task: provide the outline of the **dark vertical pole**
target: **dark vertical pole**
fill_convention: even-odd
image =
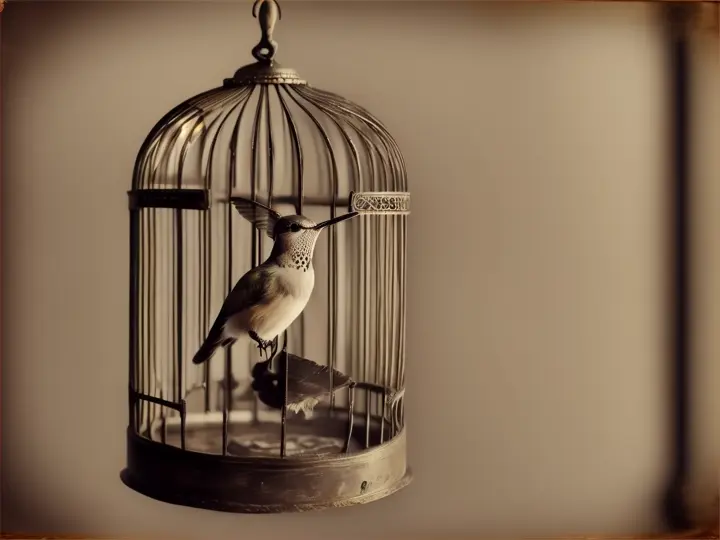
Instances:
[[[135,384],[135,373],[137,358],[137,336],[138,332],[137,325],[138,291],[138,246],[139,224],[139,211],[131,208],[130,213],[129,274],[129,374],[128,384],[129,396],[129,424],[130,428],[134,433],[137,429],[137,424],[135,410],[136,409]]]
[[[184,399],[183,340],[183,326],[184,322],[183,305],[183,289],[184,271],[183,264],[184,260],[183,255],[183,246],[184,242],[183,233],[183,219],[182,210],[176,208],[175,213],[176,239],[176,270],[177,274],[176,291],[176,319],[177,323],[176,348],[177,356],[176,360],[177,366],[177,387],[176,402],[180,404]],[[181,428],[180,436],[181,438],[181,448],[185,450],[185,412],[182,408],[180,412]]]
[[[232,346],[226,346],[224,350],[224,376],[222,434],[222,456],[227,455],[229,440],[229,429],[232,386],[231,382],[232,376],[231,366],[232,360]],[[232,260],[233,256],[232,243],[232,205],[228,204],[226,208],[227,243],[226,248],[227,265],[226,288],[228,296],[232,288]],[[232,187],[234,183],[231,178],[228,190],[230,196],[232,193]],[[234,164],[235,153],[231,151],[231,159]],[[231,170],[234,171],[234,166],[233,164]]]
[[[281,443],[280,454],[282,458],[286,457],[287,420],[288,402],[288,390],[289,366],[287,348],[287,331],[284,332],[284,341],[282,357],[283,357],[283,364],[281,368],[283,371],[283,403],[281,413]]]
[[[674,318],[674,338],[671,370],[672,400],[672,466],[671,475],[664,502],[664,513],[667,526],[675,531],[691,527],[684,494],[686,486],[689,460],[689,400],[688,389],[690,361],[690,281],[689,178],[689,49],[687,29],[689,10],[688,6],[672,5],[667,8],[670,34],[669,52],[671,84],[672,143],[673,155],[672,175],[673,245],[673,266],[674,304],[672,310]]]
[[[212,238],[210,233],[211,229],[209,225],[211,222],[211,209],[209,208],[203,213],[202,220],[204,245],[203,254],[203,269],[202,278],[203,302],[202,306],[203,313],[202,326],[203,332],[207,331],[210,322],[209,309],[211,302],[211,280]],[[204,399],[204,413],[210,412],[210,361],[205,361],[203,368],[203,382],[205,390]],[[201,336],[201,343],[204,338]]]

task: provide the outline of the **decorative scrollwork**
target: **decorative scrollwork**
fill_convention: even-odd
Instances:
[[[397,214],[405,215],[410,213],[410,193],[404,192],[352,192],[350,196],[350,211],[356,211],[363,214],[380,214],[387,215],[392,214],[399,215]]]

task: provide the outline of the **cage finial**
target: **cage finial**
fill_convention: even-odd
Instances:
[[[254,17],[258,18],[261,31],[261,38],[259,43],[253,48],[252,53],[253,57],[259,62],[268,63],[272,63],[278,48],[277,42],[273,40],[273,33],[276,21],[281,19],[282,13],[279,5],[276,0],[255,0],[252,11]]]

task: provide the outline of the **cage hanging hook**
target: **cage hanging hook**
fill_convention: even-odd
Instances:
[[[258,19],[261,31],[261,37],[259,42],[252,50],[252,55],[258,62],[271,63],[277,51],[278,47],[277,42],[273,40],[273,33],[276,22],[281,19],[282,15],[280,7],[277,0],[255,0],[252,11],[254,17]]]

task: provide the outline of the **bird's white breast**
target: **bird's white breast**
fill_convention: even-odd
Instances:
[[[288,292],[292,296],[298,299],[303,299],[307,302],[312,293],[314,286],[314,271],[311,264],[307,271],[297,270],[299,269],[278,267],[273,271],[273,275],[277,278],[279,286]]]
[[[291,268],[275,268],[273,277],[277,280],[272,287],[277,288],[276,293],[270,296],[266,302],[254,309],[250,317],[249,325],[262,339],[271,340],[289,327],[302,312],[307,304],[314,288],[314,273],[311,266],[307,271],[298,270]]]

